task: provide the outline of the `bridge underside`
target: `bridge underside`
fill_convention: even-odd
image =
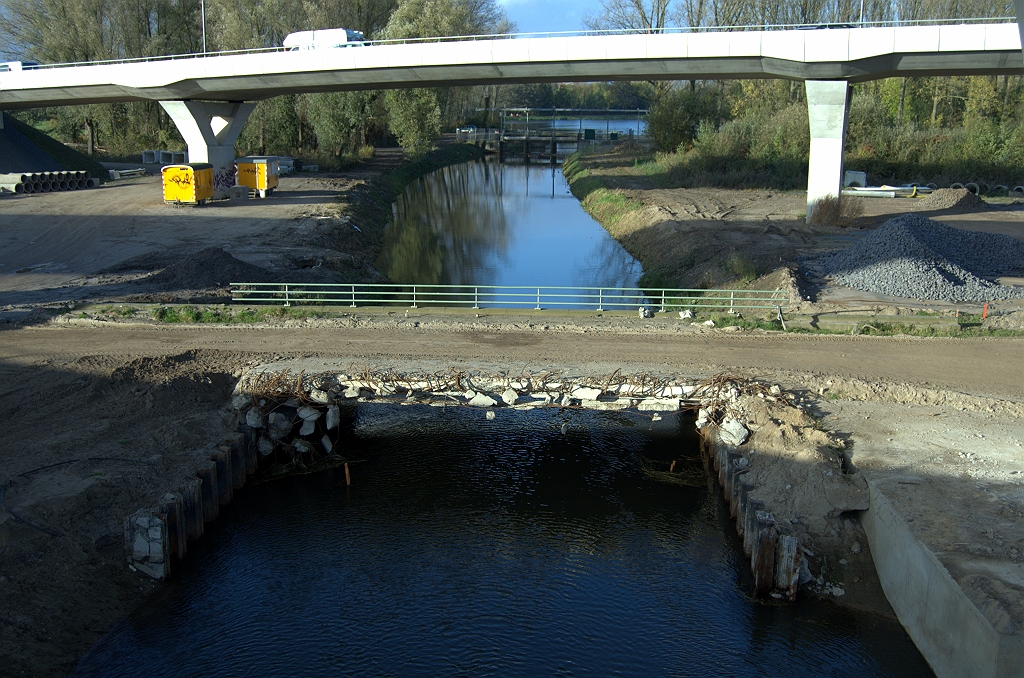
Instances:
[[[1024,70],[1021,50],[1000,51],[903,54],[890,54],[853,61],[808,63],[768,57],[752,57],[658,60],[645,59],[556,62],[552,63],[465,64],[457,65],[327,70],[300,70],[271,74],[233,75],[222,77],[186,78],[145,86],[112,81],[16,90],[0,90],[0,107],[7,110],[76,104],[91,104],[134,101],[202,100],[211,101],[253,101],[289,94],[423,87],[441,87],[520,83],[667,80],[722,80],[739,79],[838,80],[855,83],[891,77],[915,77],[971,75],[1016,75]],[[99,66],[93,68],[113,68],[117,66]],[[156,64],[179,64],[173,61]]]

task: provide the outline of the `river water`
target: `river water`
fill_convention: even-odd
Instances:
[[[352,461],[353,487],[347,488],[339,471],[294,477],[241,489],[200,541],[189,545],[189,557],[171,582],[97,644],[76,668],[75,676],[569,675],[890,676],[931,675],[899,624],[809,600],[785,605],[749,599],[749,573],[723,503],[704,475],[691,422],[612,413],[502,410],[489,422],[478,409],[360,405],[346,454]],[[664,481],[670,461],[677,460],[673,483]]]
[[[378,267],[392,280],[401,284],[504,285],[555,287],[635,287],[642,272],[640,264],[595,221],[585,212],[570,191],[560,169],[547,165],[503,164],[490,160],[450,166],[414,181],[393,206],[393,219],[385,233],[385,245]]]

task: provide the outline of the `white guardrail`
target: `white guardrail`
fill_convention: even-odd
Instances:
[[[542,38],[555,37],[626,35],[759,31],[829,28],[859,28],[946,25],[980,23],[1015,23],[1016,17],[986,17],[939,19],[860,21],[836,23],[788,24],[770,24],[689,26],[642,29],[616,29],[486,34],[368,40],[350,47],[464,41]],[[91,61],[33,64],[30,69],[46,69],[187,59],[253,54],[264,54],[293,51],[289,48],[273,46],[257,48],[115,58]]]
[[[407,306],[413,308],[424,306],[483,308],[521,307],[534,309],[557,308],[591,309],[600,311],[658,307],[660,312],[688,309],[697,310],[780,309],[788,304],[788,293],[781,290],[716,290],[665,288],[572,287],[542,286],[351,284],[271,283],[241,282],[231,283],[232,301],[244,303],[271,303],[285,306],[343,304],[353,307],[366,306]]]

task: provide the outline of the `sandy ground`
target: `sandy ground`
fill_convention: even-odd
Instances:
[[[145,285],[145,277],[207,247],[219,247],[241,260],[268,270],[284,279],[331,282],[347,278],[364,280],[367,254],[358,250],[358,231],[337,219],[346,212],[345,194],[403,158],[398,149],[383,149],[373,161],[348,172],[336,174],[283,176],[278,190],[270,199],[235,202],[217,201],[202,207],[164,205],[159,175],[110,183],[88,191],[10,196],[0,200],[0,306],[18,307],[78,300],[123,299],[148,293],[177,291]],[[346,247],[338,250],[339,234]]]
[[[123,517],[177,486],[233,429],[228,400],[237,374],[253,363],[309,356],[397,366],[428,359],[469,366],[477,361],[546,370],[586,363],[594,370],[704,375],[727,369],[739,374],[777,380],[826,412],[828,425],[852,436],[854,461],[868,472],[896,478],[898,506],[913,516],[925,542],[951,546],[954,556],[990,546],[993,558],[1012,570],[1011,548],[1021,549],[1018,517],[1004,512],[1009,502],[988,500],[1021,490],[1020,458],[1011,443],[1023,439],[1024,387],[1019,339],[933,340],[703,331],[663,318],[646,321],[617,317],[558,318],[543,314],[463,316],[365,314],[337,321],[292,321],[281,327],[195,327],[69,320],[7,327],[0,335],[0,438],[8,442],[0,452],[3,481],[48,464],[89,457],[118,459],[70,464],[13,480],[5,499],[18,514],[57,536],[51,536],[0,513],[0,673],[7,675],[61,675],[117,619],[136,607],[157,584],[125,568],[121,533]],[[852,555],[849,572],[839,572],[852,604],[858,600],[855,576],[872,585]],[[999,482],[962,475],[960,468],[988,474]],[[941,396],[946,405],[928,408],[915,403]],[[836,388],[837,401],[818,393]],[[993,439],[1007,453],[993,453]],[[961,452],[985,461],[970,462]],[[979,525],[991,525],[992,538]]]
[[[117,620],[141,603],[158,584],[124,566],[123,517],[174,489],[234,428],[228,401],[235,379],[247,365],[315,356],[399,367],[421,359],[460,365],[507,363],[508,369],[557,369],[586,363],[591,369],[704,376],[724,371],[774,381],[793,391],[852,443],[852,462],[884,488],[904,516],[977,601],[998,614],[1024,595],[1020,570],[1024,549],[1021,451],[1024,434],[1024,338],[924,339],[905,337],[806,336],[699,329],[673,318],[579,313],[362,313],[337,320],[290,321],[266,326],[197,327],[81,320],[30,312],[35,306],[87,299],[127,299],[152,293],[139,281],[203,247],[222,247],[239,259],[292,279],[326,274],[367,274],[356,234],[339,218],[346,206],[337,197],[372,174],[285,179],[274,200],[192,209],[163,206],[157,178],[120,183],[92,191],[0,199],[0,321],[0,353],[0,483],[7,483],[3,500],[35,528],[0,510],[0,675],[60,675]],[[865,218],[854,229],[812,229],[802,224],[803,193],[630,188],[652,214],[637,230],[640,245],[659,248],[675,271],[720,271],[732,251],[746,252],[761,265],[791,262],[797,255],[849,242],[896,213],[919,205],[905,200],[865,200]],[[1024,237],[1024,211],[1011,206],[974,213],[928,214],[952,225]],[[863,549],[839,573],[850,603],[880,610]],[[857,309],[909,303],[826,288],[821,296]]]
[[[974,208],[935,209],[926,198],[846,198],[860,215],[847,226],[815,226],[806,223],[806,191],[708,188],[661,188],[658,176],[633,167],[633,156],[627,151],[588,154],[583,160],[583,166],[640,208],[607,225],[608,230],[641,261],[658,285],[686,287],[733,286],[751,263],[761,274],[819,252],[849,246],[894,216],[913,212],[957,228],[1008,235],[1024,241],[1024,202],[998,197]],[[915,302],[812,281],[805,289],[806,296],[818,304],[808,305],[807,312],[832,308],[837,305],[860,307],[897,305],[919,308],[956,309],[942,302]],[[998,305],[1009,310],[1024,309],[1024,302],[1020,300]],[[1024,285],[1024,279],[1007,280],[1002,283]]]

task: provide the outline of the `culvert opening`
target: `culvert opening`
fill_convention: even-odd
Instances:
[[[286,664],[295,675],[350,674],[524,673],[545,675],[570,666],[573,672],[654,674],[692,672],[739,674],[749,671],[749,654],[720,648],[748,646],[753,635],[766,650],[758,661],[758,675],[791,674],[793,667],[814,673],[853,673],[867,664],[880,675],[915,675],[912,647],[890,642],[898,626],[881,633],[855,614],[806,606],[765,605],[750,598],[748,562],[730,531],[726,510],[707,474],[693,415],[557,408],[526,410],[386,404],[369,401],[338,408],[345,459],[360,459],[347,486],[342,467],[278,478],[239,491],[153,605],[99,643],[77,668],[81,676],[100,666],[105,673],[156,671],[169,663],[184,674],[212,674],[243,647],[246,670],[262,676]]]

